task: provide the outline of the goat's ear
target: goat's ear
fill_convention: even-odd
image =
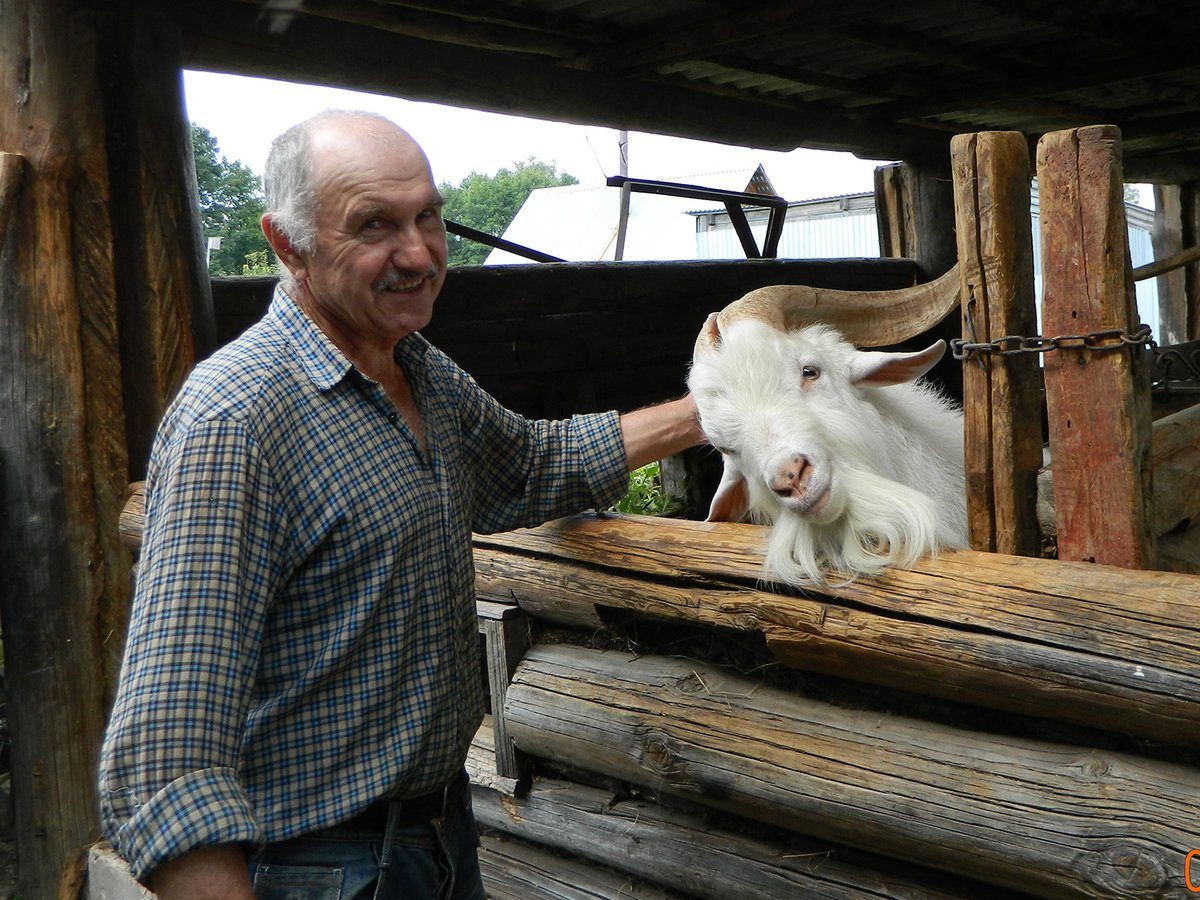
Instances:
[[[888,386],[914,381],[928,372],[943,357],[946,346],[945,341],[939,340],[928,348],[913,352],[856,351],[850,365],[850,380],[857,385]]]
[[[706,522],[725,521],[740,522],[745,518],[749,510],[748,488],[745,478],[740,471],[730,463],[728,459],[724,459],[724,467],[722,477],[712,500]]]

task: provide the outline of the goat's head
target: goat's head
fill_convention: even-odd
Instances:
[[[699,341],[689,382],[708,441],[723,454],[726,469],[708,519],[742,519],[750,506],[758,511],[783,509],[823,525],[843,515],[849,495],[841,472],[890,472],[889,457],[899,449],[889,445],[888,432],[876,406],[864,399],[863,388],[901,384],[922,377],[942,356],[946,345],[941,340],[920,352],[902,353],[857,350],[830,327],[815,324],[787,334],[753,319],[737,320],[721,334],[714,313],[705,325],[706,339]]]
[[[852,572],[871,570],[934,549],[936,517],[931,500],[912,484],[905,455],[913,453],[888,408],[892,401],[874,388],[910,383],[925,374],[942,356],[946,346],[941,340],[921,351],[897,353],[856,349],[850,340],[870,346],[899,341],[922,331],[957,300],[958,274],[954,269],[939,281],[910,291],[883,293],[893,303],[880,303],[880,295],[855,295],[791,287],[761,289],[709,316],[697,339],[689,382],[707,438],[724,455],[725,471],[709,512],[709,520],[741,520],[748,513],[760,520],[788,519],[792,539],[801,528],[808,549],[768,551],[768,569],[785,554],[805,580],[820,580],[823,568],[843,566]],[[925,292],[925,303],[903,310],[895,301],[910,302],[914,292]],[[825,303],[831,293],[839,294],[834,304]]]

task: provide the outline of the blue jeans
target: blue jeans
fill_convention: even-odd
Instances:
[[[477,857],[478,839],[468,788],[463,791],[463,799],[443,820],[395,828],[390,841],[386,833],[357,832],[341,827],[313,832],[293,839],[267,845],[262,854],[249,866],[257,900],[468,900],[486,900]]]

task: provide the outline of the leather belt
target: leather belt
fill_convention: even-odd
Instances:
[[[439,818],[444,818],[462,797],[468,783],[467,773],[463,770],[441,788],[417,797],[378,800],[356,815],[334,826],[340,830],[344,830],[382,833],[386,830],[390,806],[398,806],[397,826],[402,827],[426,823]]]

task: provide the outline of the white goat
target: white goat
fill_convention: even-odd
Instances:
[[[874,573],[889,565],[907,565],[941,547],[964,547],[966,539],[962,412],[919,379],[942,357],[946,345],[941,341],[918,353],[858,351],[830,326],[809,325],[787,332],[750,317],[729,321],[713,313],[698,338],[689,381],[707,438],[724,455],[724,474],[710,510],[709,520],[741,520],[748,513],[757,521],[773,522],[764,565],[768,576],[787,583],[823,583],[834,572],[845,578]]]

